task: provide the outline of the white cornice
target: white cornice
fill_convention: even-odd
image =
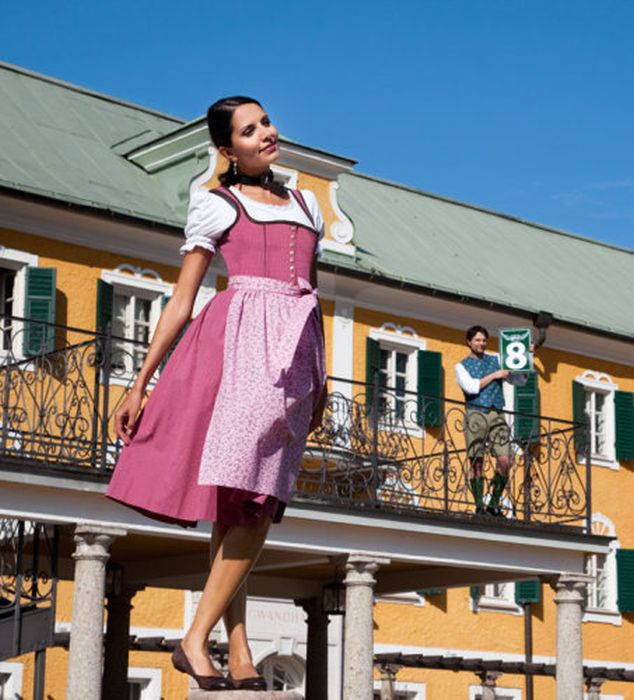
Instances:
[[[153,142],[131,150],[125,157],[149,173],[166,168],[194,154],[199,155],[213,149],[208,133],[206,122],[202,120],[196,120]],[[283,138],[279,138],[280,156],[278,165],[335,181],[339,174],[350,171],[354,165],[355,161],[290,142]]]
[[[179,267],[182,261],[178,251],[183,242],[181,237],[162,230],[105,218],[0,195],[0,227],[114,253],[147,261]],[[319,271],[319,287],[323,297],[382,312],[390,317],[406,317],[462,330],[477,322],[493,330],[498,328],[526,324],[526,317],[480,307],[466,299],[462,301],[452,301],[427,294],[414,292],[332,272]],[[628,366],[634,366],[634,352],[630,342],[553,324],[548,330],[545,347],[578,354],[581,358],[593,358],[616,362]],[[213,268],[224,274],[224,266],[220,257],[215,257]],[[585,359],[579,363],[585,367],[592,365]]]
[[[319,285],[321,297],[346,301],[358,307],[379,311],[392,317],[406,317],[455,329],[464,330],[475,323],[483,325],[493,332],[500,328],[526,324],[527,316],[482,307],[466,299],[454,301],[437,297],[432,294],[420,293],[379,284],[369,280],[346,276],[340,273],[319,271]],[[608,337],[556,324],[548,327],[545,347],[577,354],[584,359],[580,364],[588,366],[587,357],[616,362],[628,366],[634,366],[634,353],[631,342]]]

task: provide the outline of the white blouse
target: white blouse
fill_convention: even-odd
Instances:
[[[191,193],[185,230],[186,243],[179,249],[182,255],[198,246],[212,252],[216,252],[216,244],[228,228],[234,224],[237,218],[237,213],[234,207],[221,196],[210,194],[209,190],[202,188]],[[313,225],[295,198],[291,194],[289,204],[279,205],[263,203],[248,197],[235,187],[230,187],[231,191],[239,200],[251,218],[257,221],[266,222],[281,220],[295,222],[313,229]],[[309,190],[301,190],[308,209],[314,220],[314,225],[318,231],[320,241],[324,234],[324,221],[318,202],[313,192]]]

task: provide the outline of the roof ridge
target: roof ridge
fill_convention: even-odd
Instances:
[[[72,83],[13,64],[0,60],[0,69],[6,70],[22,74],[31,78],[45,82],[70,90],[116,104],[159,117],[181,124],[186,122],[181,118],[153,109],[94,90]]]
[[[634,249],[630,249],[575,233],[525,219],[478,205],[453,199],[445,196],[430,192],[405,184],[353,170],[344,174],[361,178],[424,196],[441,201],[506,219],[515,223],[519,223],[551,233],[575,239],[585,243],[589,243],[629,254],[634,254]]]

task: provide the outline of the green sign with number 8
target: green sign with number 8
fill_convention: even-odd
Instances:
[[[533,356],[530,350],[531,342],[531,328],[508,328],[499,330],[500,348],[500,365],[502,369],[506,369],[515,372],[523,372],[532,371],[533,367]]]

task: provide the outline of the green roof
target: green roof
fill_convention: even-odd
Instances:
[[[358,274],[499,305],[527,313],[550,312],[557,320],[624,337],[634,337],[634,257],[629,251],[360,174],[344,173],[339,178],[338,203],[353,222],[356,258],[328,252],[323,261]],[[0,187],[181,229],[184,224],[190,179],[206,168],[205,145],[150,174],[125,155],[184,131],[183,120],[39,75],[0,62]]]
[[[337,201],[354,224],[354,238],[358,253],[355,267],[392,280],[534,313],[544,311],[552,313],[555,319],[629,337],[634,336],[634,254],[630,251],[374,178],[352,173],[341,175]]]
[[[0,186],[75,204],[142,218],[149,218],[169,225],[182,226],[182,215],[175,197],[162,196],[152,178],[116,152],[116,146],[135,137],[148,141],[167,133],[182,124],[181,120],[17,68],[0,62]]]

